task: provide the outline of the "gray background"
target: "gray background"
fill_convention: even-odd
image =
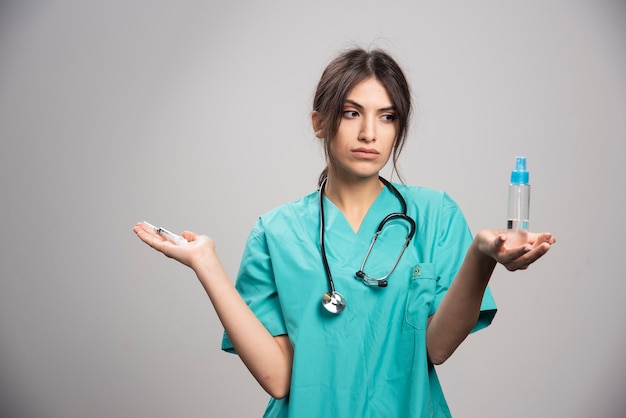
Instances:
[[[324,158],[308,122],[313,88],[326,62],[341,49],[352,44],[388,48],[406,69],[419,107],[401,165],[406,182],[447,190],[462,207],[473,230],[504,225],[508,177],[516,155],[528,156],[532,187],[531,229],[552,231],[559,241],[546,258],[525,272],[509,273],[499,266],[491,283],[500,310],[491,328],[472,336],[439,371],[454,417],[623,417],[626,406],[625,280],[622,265],[624,232],[623,169],[626,129],[626,6],[623,1],[430,2],[426,1],[205,2],[197,1],[5,1],[0,4],[0,207],[2,234],[0,297],[0,413],[16,417],[259,417],[268,399],[236,357],[219,351],[222,329],[194,273],[140,244],[130,229],[142,219],[180,231],[187,228],[213,236],[228,273],[234,278],[246,236],[259,214],[313,190]]]

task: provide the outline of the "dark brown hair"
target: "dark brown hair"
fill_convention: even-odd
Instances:
[[[402,70],[395,60],[387,52],[377,49],[367,51],[361,48],[354,48],[344,52],[331,61],[322,74],[315,93],[313,104],[313,110],[319,114],[319,119],[324,130],[324,147],[326,158],[330,157],[330,142],[334,139],[340,124],[343,107],[346,97],[357,84],[369,78],[374,77],[384,85],[396,109],[397,131],[392,158],[393,164],[393,170],[401,180],[397,167],[397,162],[407,136],[409,121],[411,113],[411,95],[409,86]],[[320,175],[319,184],[327,175],[329,171],[327,166]]]

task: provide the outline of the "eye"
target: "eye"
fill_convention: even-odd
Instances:
[[[388,114],[383,114],[381,117],[386,121],[391,122],[395,121],[397,119],[396,114],[392,113],[386,113]]]
[[[343,116],[350,119],[356,118],[360,115],[359,114],[356,110],[344,110],[343,112]]]

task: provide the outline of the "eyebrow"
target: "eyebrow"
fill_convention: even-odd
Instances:
[[[349,99],[347,99],[344,101],[344,105],[346,104],[350,104],[357,108],[361,110],[363,109],[363,106],[357,102]],[[395,111],[397,110],[395,106],[391,105],[392,106],[384,107],[377,110],[380,111],[391,111],[391,110]]]

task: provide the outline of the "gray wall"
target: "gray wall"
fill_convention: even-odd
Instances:
[[[498,267],[491,283],[500,310],[491,328],[472,336],[439,371],[455,417],[623,417],[626,381],[625,282],[621,261],[624,235],[623,169],[626,129],[626,5],[619,1],[431,2],[357,1],[276,2],[122,1],[92,2],[64,1],[0,2],[0,220],[3,234],[0,289],[0,409],[16,417],[259,417],[268,399],[235,356],[220,352],[221,327],[194,273],[145,247],[130,231],[134,223],[143,219],[180,231],[186,228],[212,235],[228,271],[234,279],[246,235],[259,214],[311,191],[324,162],[309,124],[310,99],[322,68],[337,51],[352,44],[389,48],[407,70],[419,108],[401,165],[406,182],[447,190],[461,205],[473,230],[504,225],[508,176],[516,155],[527,155],[533,187],[531,221],[534,230],[551,230],[559,240],[548,256],[526,272],[509,273]]]

